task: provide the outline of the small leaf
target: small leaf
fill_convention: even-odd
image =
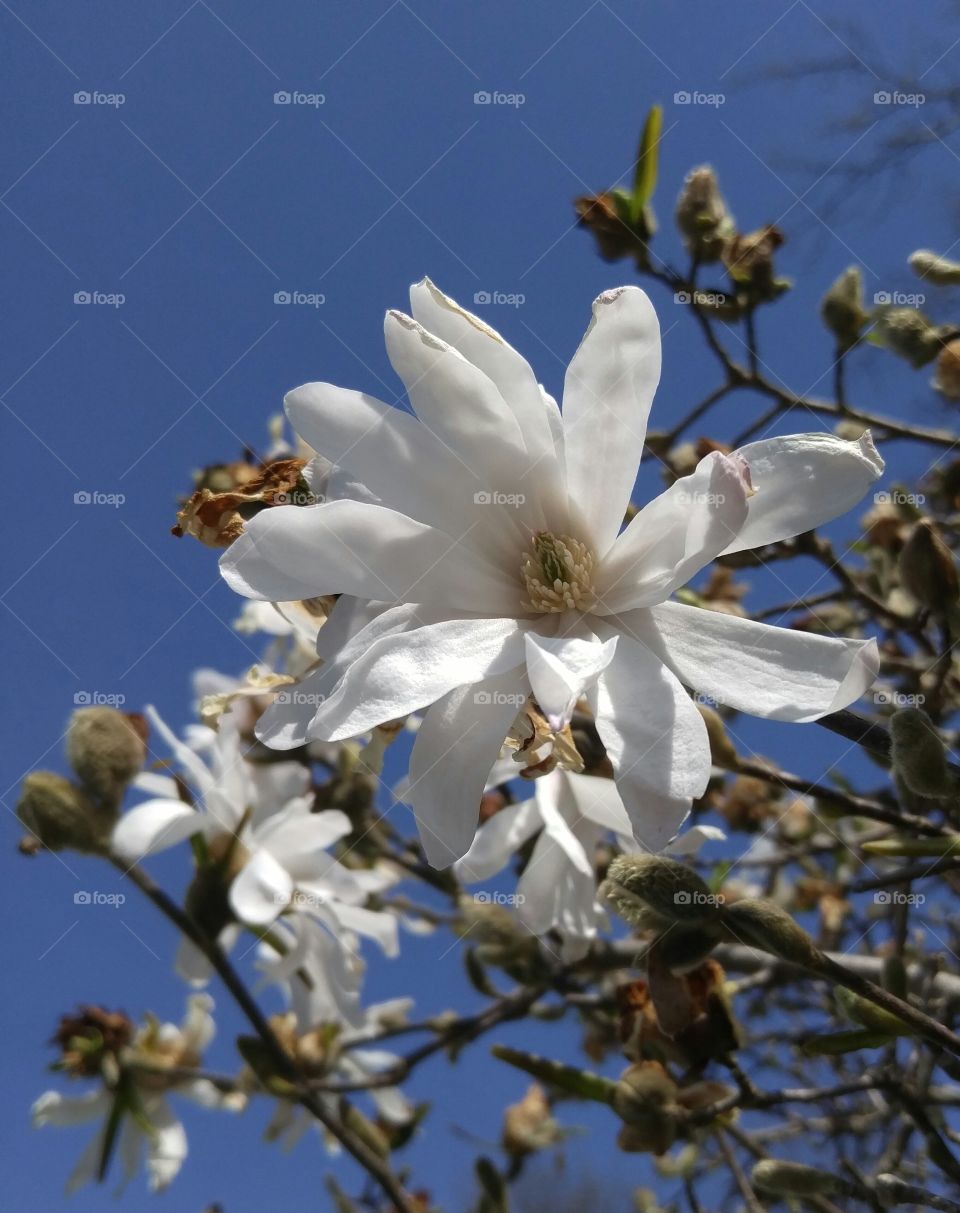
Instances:
[[[866,1048],[878,1048],[889,1044],[892,1038],[887,1034],[861,1029],[821,1035],[812,1038],[801,1045],[801,1052],[808,1056],[832,1055],[843,1054]]]
[[[491,1051],[495,1057],[524,1071],[540,1081],[580,1098],[607,1104],[611,1102],[617,1084],[602,1076],[532,1054],[504,1046],[493,1046]]]
[[[508,1213],[508,1198],[506,1186],[502,1176],[491,1161],[485,1157],[479,1157],[475,1165],[475,1171],[482,1190],[482,1197],[479,1209],[484,1213]]]
[[[654,105],[648,113],[642,132],[635,171],[633,193],[631,201],[631,220],[634,225],[638,224],[646,207],[653,195],[656,186],[658,171],[659,143],[662,130],[663,113],[661,105]]]

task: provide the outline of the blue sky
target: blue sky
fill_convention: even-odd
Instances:
[[[289,387],[320,377],[394,400],[398,392],[381,345],[381,318],[425,272],[470,307],[479,292],[514,297],[476,308],[529,357],[555,394],[598,292],[629,278],[627,266],[604,265],[572,220],[571,198],[627,177],[641,119],[654,101],[665,105],[656,248],[666,260],[682,260],[670,213],[684,172],[709,160],[743,229],[777,221],[789,236],[778,260],[797,288],[759,318],[763,357],[797,391],[828,394],[832,345],[815,315],[819,295],[847,264],[861,264],[868,292],[915,289],[903,264],[916,246],[949,247],[960,139],[937,141],[904,171],[845,184],[842,174],[899,122],[920,127],[931,111],[873,103],[909,72],[932,92],[957,63],[899,3],[873,4],[868,35],[855,3],[628,4],[623,1],[457,4],[433,0],[298,0],[279,6],[199,0],[145,4],[0,1],[6,141],[0,215],[5,271],[0,386],[5,407],[8,547],[3,569],[8,703],[3,783],[9,808],[27,770],[63,766],[61,733],[79,691],[124,696],[128,711],[152,701],[174,725],[188,721],[191,671],[202,664],[239,673],[254,657],[229,626],[240,604],[220,582],[212,553],[168,533],[192,469],[264,443],[266,422]],[[3,848],[7,1051],[1,1133],[16,1164],[5,1183],[13,1201],[54,1208],[83,1135],[29,1129],[28,1104],[47,1086],[45,1042],[60,1012],[83,1000],[178,1018],[184,995],[169,970],[174,936],[130,890],[122,910],[74,905],[78,889],[116,890],[113,877],[86,860],[20,859],[11,815]],[[187,1111],[193,1150],[172,1198],[186,1210],[218,1198],[233,1213],[275,1196],[315,1201],[326,1159],[311,1139],[286,1164],[258,1140],[264,1116],[256,1109],[239,1123]],[[452,1070],[437,1062],[409,1086],[436,1105],[428,1134],[408,1152],[415,1179],[454,1209],[466,1205],[464,1171],[475,1149],[453,1126],[496,1140],[499,1108],[524,1090],[520,1078],[489,1060],[481,1043]],[[423,1014],[477,1001],[463,986],[460,950],[440,938],[407,942],[401,961],[371,967],[370,997],[413,992]],[[667,427],[717,382],[684,309],[652,289],[664,329],[664,373],[653,424]],[[869,349],[856,352],[849,394],[866,407],[942,426],[950,419],[925,382],[887,355]],[[751,745],[813,779],[844,754],[847,746],[818,729],[741,722],[737,732]],[[603,1173],[627,1183],[648,1175],[646,1161],[613,1153],[606,1113],[566,1112],[591,1132],[570,1145],[575,1167],[603,1155]],[[853,55],[857,71],[771,80],[769,67]],[[819,574],[801,567],[778,585],[756,576],[754,602],[806,591]],[[758,408],[742,394],[717,410],[713,435],[729,438]],[[210,1061],[227,1065],[238,1021],[217,989],[222,1038]],[[930,453],[894,445],[886,450],[897,475],[917,476]],[[569,1052],[575,1033],[560,1026],[535,1034],[543,1051]],[[182,886],[187,860],[179,854],[154,865],[174,890]],[[106,1207],[108,1189],[74,1198],[79,1211]],[[278,292],[323,296],[318,305],[275,303]],[[722,95],[718,105],[675,103],[686,92]],[[76,502],[77,493],[122,497],[122,504]],[[806,415],[781,424],[783,433],[820,424]],[[496,1038],[529,1044],[530,1032],[513,1027]],[[476,93],[513,97],[478,105]],[[856,515],[835,531],[851,537]]]

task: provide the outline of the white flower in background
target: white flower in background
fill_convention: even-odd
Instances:
[[[317,644],[324,665],[260,719],[258,736],[276,748],[355,736],[381,723],[427,707],[411,758],[410,793],[427,857],[441,867],[464,855],[472,843],[483,785],[523,699],[531,692],[554,730],[565,725],[579,696],[587,696],[639,843],[657,851],[673,837],[710,776],[706,728],[685,686],[739,710],[778,720],[809,721],[850,704],[871,684],[879,666],[875,642],[800,633],[670,602],[669,597],[715,557],[798,535],[843,513],[860,498],[884,466],[868,435],[853,443],[822,433],[761,440],[729,456],[714,452],[621,527],[635,481],[660,365],[659,325],[646,293],[632,286],[604,293],[594,304],[593,320],[566,373],[562,415],[524,359],[493,331],[424,281],[411,288],[413,318],[391,311],[384,322],[388,356],[406,386],[415,416],[361,393],[318,382],[294,390],[285,401],[290,420],[306,442],[363,483],[339,489],[350,498],[262,511],[222,556],[221,571],[234,589],[251,598],[279,601],[341,593]]]
[[[151,707],[146,709],[152,726],[172,751],[199,798],[196,808],[183,802],[172,779],[154,774],[139,777],[136,786],[162,794],[131,809],[121,817],[113,834],[113,849],[124,860],[131,863],[200,834],[213,859],[229,858],[229,903],[239,923],[257,929],[267,927],[285,912],[297,907],[318,921],[345,948],[353,932],[374,938],[390,956],[397,953],[397,921],[392,915],[363,908],[369,896],[396,882],[397,874],[385,869],[349,870],[326,851],[352,830],[349,818],[337,809],[313,813],[309,770],[300,763],[253,764],[245,760],[235,719],[228,713],[221,718],[218,732],[199,725],[188,732],[189,745],[176,738]],[[188,980],[203,981],[209,976],[209,964],[189,940],[181,942],[177,968]],[[236,937],[237,927],[228,927],[222,942],[228,947]]]
[[[612,780],[557,769],[533,782],[533,797],[499,810],[480,827],[470,851],[456,863],[456,873],[467,883],[484,882],[505,867],[524,843],[540,832],[516,889],[516,914],[531,932],[541,937],[554,929],[562,939],[562,960],[570,962],[584,955],[607,916],[598,898],[594,854],[599,841],[613,834],[624,851],[635,849],[630,818]],[[696,825],[680,835],[664,849],[671,855],[693,855],[706,840],[726,837],[719,828]],[[498,764],[490,780],[495,786],[516,773],[516,765]]]
[[[165,1067],[196,1067],[215,1033],[212,997],[197,994],[188,999],[188,1011],[182,1024],[147,1022],[125,1053],[132,1088],[126,1096],[104,1086],[75,1098],[53,1090],[44,1093],[33,1105],[32,1115],[34,1126],[72,1126],[102,1119],[102,1126],[82,1154],[67,1182],[68,1194],[97,1178],[104,1152],[109,1121],[117,1098],[126,1098],[126,1108],[120,1121],[116,1150],[125,1183],[134,1177],[144,1160],[150,1189],[156,1192],[167,1187],[177,1175],[188,1152],[186,1131],[167,1101],[167,1094],[182,1096],[205,1108],[237,1108],[238,1102],[225,1096],[207,1079],[166,1078],[162,1072]],[[138,1061],[156,1068],[150,1074],[136,1068]]]

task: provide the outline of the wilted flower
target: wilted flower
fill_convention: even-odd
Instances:
[[[871,684],[877,669],[876,643],[808,635],[671,603],[667,599],[716,556],[792,537],[838,515],[859,498],[883,467],[868,435],[849,443],[825,433],[762,440],[728,456],[715,450],[620,529],[634,484],[660,365],[659,328],[645,293],[629,286],[599,296],[589,329],[566,374],[563,415],[538,384],[530,366],[503,339],[424,280],[410,291],[415,319],[391,311],[385,327],[389,357],[405,382],[417,416],[328,384],[312,384],[290,393],[286,409],[304,438],[364,482],[346,498],[308,507],[267,510],[252,520],[220,561],[227,582],[246,596],[276,601],[342,593],[317,642],[323,666],[261,718],[257,734],[272,747],[293,748],[309,737],[344,739],[428,706],[411,758],[411,798],[429,862],[443,867],[465,854],[473,840],[484,783],[519,709],[531,692],[554,731],[564,729],[580,696],[587,696],[639,843],[656,850],[672,838],[711,774],[705,725],[682,684],[743,711],[781,720],[808,721],[847,705]]]

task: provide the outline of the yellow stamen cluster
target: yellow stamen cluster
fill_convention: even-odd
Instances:
[[[521,566],[521,572],[526,592],[522,607],[537,613],[556,613],[572,610],[587,611],[591,609],[595,601],[592,585],[594,558],[589,549],[580,541],[564,535],[554,535],[548,532],[539,532],[533,537],[532,551],[525,554]]]

